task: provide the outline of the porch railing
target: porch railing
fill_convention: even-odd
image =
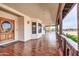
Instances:
[[[58,45],[62,52],[63,52],[63,56],[78,56],[78,48],[77,43],[73,42],[72,43],[68,41],[66,37],[57,33],[55,34],[57,35],[56,38],[57,36]]]

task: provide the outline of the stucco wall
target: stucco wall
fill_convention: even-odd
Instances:
[[[22,17],[18,17],[18,40],[20,41],[24,41],[24,17],[20,16]]]
[[[43,33],[44,34],[45,33],[42,27],[42,33],[38,33],[38,23],[40,23],[44,26],[45,25],[41,23],[43,22],[39,20],[40,19],[28,17],[24,17],[24,41],[26,41],[32,39],[36,39],[41,37]],[[32,22],[36,22],[37,23],[36,27],[37,25],[37,33],[36,34],[32,34]],[[29,20],[29,24],[27,23]]]
[[[24,41],[30,40],[31,38],[31,21],[30,17],[25,16],[24,19]],[[27,23],[28,22],[30,23]]]
[[[41,23],[44,27],[44,23],[43,25],[41,20],[37,18],[33,18],[27,15],[25,15],[21,13],[16,11],[17,10],[11,9],[9,9],[9,6],[8,9],[9,12],[9,10],[14,13],[15,12],[19,13],[18,14],[22,14],[22,15],[22,17],[18,16],[16,16],[10,13],[5,11],[1,11],[0,9],[0,17],[8,18],[14,20],[15,20],[15,40],[23,41],[27,41],[31,39],[36,39],[41,37],[42,35],[43,33],[44,35],[44,31],[42,29],[42,33],[38,33],[38,24],[37,27],[37,34],[32,34],[32,22]],[[5,6],[5,10],[7,7],[7,6]],[[28,22],[29,20],[29,24]]]

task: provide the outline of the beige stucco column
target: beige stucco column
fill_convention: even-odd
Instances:
[[[24,41],[24,18],[25,17],[21,16],[19,17],[18,18],[18,40],[20,41]]]

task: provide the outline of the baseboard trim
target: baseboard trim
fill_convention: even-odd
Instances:
[[[13,41],[3,42],[1,43],[0,41],[0,47],[4,47],[11,44],[18,42],[18,40],[11,40]]]

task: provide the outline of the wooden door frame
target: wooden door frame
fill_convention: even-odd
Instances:
[[[6,21],[4,20],[1,22],[2,19],[7,19],[5,20],[9,21],[12,26],[11,25],[11,29],[8,33],[10,33],[11,30],[12,32],[13,33],[12,36],[13,36],[12,39],[15,40],[15,20],[10,19],[8,18],[0,17],[1,21],[0,19],[0,28],[2,27],[1,26],[2,22]],[[1,28],[0,30],[1,33],[2,30]],[[1,40],[1,36],[0,38]]]

